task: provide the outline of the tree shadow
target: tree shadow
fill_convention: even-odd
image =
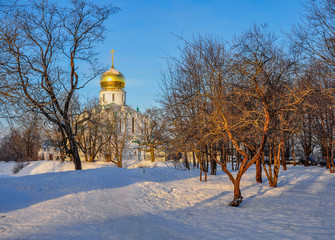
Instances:
[[[194,177],[196,173],[186,172],[178,172],[173,169],[161,169],[157,168],[151,169],[126,169],[110,167],[103,167],[101,168],[84,170],[80,171],[74,171],[47,173],[32,175],[18,177],[0,178],[0,213],[3,213],[25,208],[40,202],[58,198],[66,195],[97,190],[119,188],[140,182],[148,181],[155,182],[165,182],[185,179]],[[157,175],[161,176],[158,179]]]

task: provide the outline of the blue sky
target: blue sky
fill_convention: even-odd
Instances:
[[[161,72],[166,69],[166,56],[178,56],[178,46],[182,46],[182,42],[178,40],[173,34],[182,36],[187,39],[191,39],[193,35],[205,34],[224,39],[229,41],[235,34],[239,34],[253,24],[268,24],[269,29],[281,36],[281,31],[289,31],[292,25],[298,21],[303,10],[302,4],[304,0],[113,0],[113,4],[121,8],[120,12],[112,16],[107,23],[109,31],[105,42],[98,46],[101,64],[106,65],[111,65],[111,49],[115,50],[114,64],[116,69],[123,73],[126,79],[127,104],[135,108],[139,106],[141,110],[151,106],[156,105],[155,100],[159,92],[159,86],[161,79]],[[99,78],[96,78],[81,91],[80,95],[92,97],[98,96],[100,91]],[[102,0],[95,0],[99,3],[107,3]]]

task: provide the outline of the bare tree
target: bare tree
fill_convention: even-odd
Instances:
[[[3,137],[1,140],[0,150],[1,150],[0,156],[0,160],[3,161],[23,161],[23,160],[25,153],[21,146],[23,140],[18,130],[11,128],[10,133]]]
[[[248,30],[234,41],[231,49],[218,40],[200,38],[192,42],[186,42],[186,46],[182,51],[181,59],[175,59],[174,66],[170,64],[169,71],[165,79],[165,90],[163,103],[170,113],[176,126],[185,126],[177,132],[184,136],[184,144],[191,140],[197,141],[199,145],[209,142],[213,143],[228,139],[233,145],[242,159],[240,167],[235,176],[227,167],[226,162],[220,162],[211,150],[209,155],[222,169],[229,177],[234,186],[234,198],[229,206],[239,206],[242,201],[242,197],[240,189],[240,183],[243,175],[248,169],[253,164],[262,156],[269,134],[276,130],[275,121],[284,111],[294,111],[297,105],[301,103],[309,90],[303,91],[296,91],[294,74],[296,63],[280,48],[275,45],[275,36],[267,31],[265,27],[254,26]],[[185,124],[178,124],[181,118]],[[188,114],[192,110],[195,114]],[[253,153],[248,150],[253,148]]]
[[[321,149],[323,159],[326,159],[326,163],[327,167],[331,173],[334,173],[335,171],[334,161],[331,160],[334,159],[335,143],[335,108],[334,110],[335,103],[333,98],[331,98],[327,92],[326,94],[324,88],[320,94],[318,94],[315,103],[318,107],[316,109],[316,117],[317,115],[315,130],[315,136],[319,145]]]
[[[305,4],[305,13],[300,24],[293,29],[293,33],[290,37],[297,52],[301,52],[305,56],[312,59],[318,66],[322,65],[324,70],[326,65],[328,68],[325,78],[325,72],[322,74],[324,79],[328,79],[318,86],[319,94],[317,98],[322,97],[324,101],[320,102],[320,98],[315,100],[319,103],[317,109],[315,104],[313,110],[314,111],[319,113],[319,118],[316,122],[318,131],[316,135],[321,146],[323,154],[327,159],[327,167],[330,167],[331,156],[334,155],[333,148],[335,141],[333,137],[335,129],[333,122],[333,118],[335,91],[334,71],[335,61],[335,1],[321,0],[316,1],[312,0],[308,0]]]
[[[290,37],[294,44],[297,51],[305,53],[332,66],[335,66],[335,2],[327,0],[309,0],[304,4],[305,12],[302,21],[300,24],[293,28],[293,33]]]
[[[162,110],[157,108],[149,108],[141,117],[140,121],[137,121],[140,134],[138,140],[141,147],[145,149],[145,151],[150,152],[151,160],[153,163],[155,160],[155,155],[156,155],[155,151],[159,150],[158,148],[163,145],[166,139],[167,122],[164,117]]]
[[[263,168],[269,182],[269,186],[272,187],[276,187],[278,179],[280,166],[280,155],[282,151],[282,146],[283,142],[275,136],[271,137],[273,138],[270,138],[267,145],[268,149],[267,148],[268,155],[268,159],[269,161],[267,165],[264,161],[263,164]]]
[[[94,49],[97,43],[101,42],[104,38],[105,29],[104,24],[110,15],[117,12],[118,8],[109,5],[101,6],[82,0],[74,0],[64,7],[60,7],[50,1],[40,0],[24,6],[17,6],[15,14],[8,14],[2,19],[0,31],[0,43],[1,51],[0,70],[15,82],[15,96],[25,103],[27,107],[43,115],[47,120],[56,125],[62,137],[63,146],[67,155],[73,160],[76,171],[82,168],[79,154],[71,119],[70,107],[72,98],[77,90],[85,86],[87,82],[99,74],[102,70],[97,68]],[[84,64],[92,66],[91,74],[87,77],[84,71],[79,71]]]
[[[132,132],[131,125],[132,118],[128,111],[120,110],[118,106],[111,106],[115,108],[107,109],[105,114],[104,127],[103,141],[109,141],[103,148],[103,152],[107,153],[105,157],[107,161],[111,161],[119,167],[122,168],[123,166],[123,154],[130,143],[134,136]],[[109,114],[106,113],[109,112]]]
[[[335,117],[334,113],[335,99],[332,95],[331,92],[332,87],[335,87],[335,83],[332,76],[332,69],[323,62],[318,61],[311,64],[303,80],[305,85],[313,86],[315,92],[308,97],[300,114],[301,118],[301,134],[299,134],[305,154],[307,152],[308,156],[315,146],[318,145],[321,149],[322,157],[327,160],[327,166],[332,174],[334,171],[334,165],[331,160],[334,155],[334,143],[335,139],[334,135],[335,131]],[[305,165],[307,164],[305,158]]]
[[[36,115],[32,114],[25,114],[25,116],[20,118],[16,118],[15,121],[16,123],[10,127],[10,132],[2,140],[0,146],[0,161],[31,161],[38,160],[38,152],[41,146],[42,138],[40,132],[41,127],[40,120]]]
[[[104,110],[98,105],[98,99],[94,99],[88,101],[84,110],[81,110],[82,114],[75,119],[76,123],[75,124],[77,133],[76,135],[76,139],[83,153],[86,162],[93,162],[99,154],[102,147],[110,141],[111,136],[111,132],[107,131],[106,124],[107,117]]]

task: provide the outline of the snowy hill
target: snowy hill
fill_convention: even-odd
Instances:
[[[199,182],[199,170],[183,171],[161,166],[154,168],[142,168],[120,169],[104,164],[84,164],[84,171],[72,171],[73,167],[72,163],[65,163],[44,161],[31,163],[14,176],[11,171],[15,163],[0,163],[0,239],[155,239],[316,239],[332,239],[335,235],[335,174],[330,174],[323,168],[315,167],[289,166],[288,171],[280,171],[278,188],[269,188],[266,180],[261,184],[255,183],[255,173],[253,168],[246,173],[242,180],[243,203],[238,209],[226,206],[232,199],[232,187],[226,175],[209,176],[207,183]]]

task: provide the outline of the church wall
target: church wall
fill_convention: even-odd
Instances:
[[[124,160],[132,158],[138,158],[143,159],[143,151],[139,151],[138,143],[136,141],[138,140],[141,133],[140,125],[142,117],[141,113],[135,110],[128,106],[115,104],[109,105],[106,106],[102,107],[100,112],[96,112],[96,114],[101,114],[102,119],[108,119],[112,121],[118,121],[121,125],[117,125],[120,129],[120,134],[124,134],[124,124],[126,124],[127,135],[131,136],[128,142],[126,142],[125,148],[123,152]],[[95,159],[99,161],[107,161],[107,157],[109,146],[105,145],[99,152]],[[112,150],[110,158],[115,159],[115,154]],[[80,154],[83,161],[85,160],[84,154],[81,152]]]
[[[120,105],[125,105],[126,101],[126,95],[124,91],[120,90],[115,90],[117,91],[102,91],[100,92],[99,101],[100,105],[106,105],[112,103],[114,103]]]

